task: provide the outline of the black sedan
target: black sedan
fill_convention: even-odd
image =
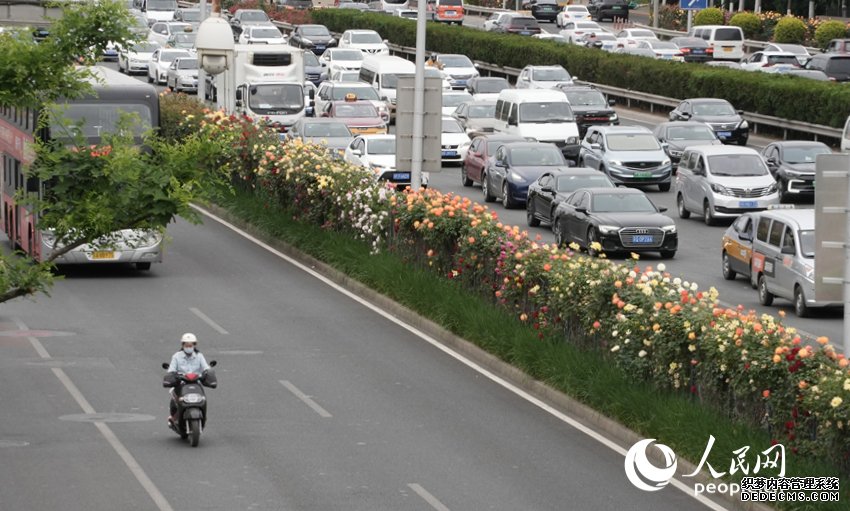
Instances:
[[[532,227],[539,226],[541,222],[552,225],[552,220],[556,207],[575,191],[581,188],[615,188],[614,184],[608,177],[597,170],[584,167],[579,167],[545,173],[529,186],[526,200],[527,220],[528,225]]]
[[[776,179],[780,202],[787,202],[798,198],[813,199],[815,192],[815,169],[817,154],[832,154],[830,148],[821,142],[807,141],[779,141],[764,147],[762,154],[770,171]]]
[[[559,148],[555,144],[534,142],[516,142],[503,145],[498,148],[492,160],[487,167],[482,182],[482,189],[486,203],[499,198],[505,208],[509,209],[525,203],[529,185],[536,180],[544,173],[566,169],[568,165]]]
[[[326,49],[337,45],[337,40],[332,36],[327,28],[323,25],[298,25],[290,36],[289,44],[295,47],[310,50],[317,55],[321,55]]]
[[[672,163],[674,172],[677,170],[682,154],[687,147],[699,145],[721,145],[722,143],[716,136],[714,131],[705,124],[681,121],[660,123],[652,132],[665,149]]]
[[[735,144],[744,146],[748,142],[749,128],[747,121],[742,118],[743,111],[737,110],[726,100],[713,98],[694,98],[682,101],[669,115],[670,121],[690,121],[708,124],[723,143]]]
[[[689,37],[676,37],[669,40],[678,47],[683,55],[685,62],[705,62],[713,60],[713,49],[706,41],[701,38]]]
[[[657,208],[641,190],[624,188],[589,188],[576,191],[556,208],[554,231],[559,247],[574,243],[587,249],[590,256],[605,252],[659,252],[662,258],[673,258],[677,250],[678,240],[675,222],[663,213],[667,208]]]
[[[556,21],[557,16],[561,9],[555,0],[535,0],[530,7],[531,15],[539,21],[547,21],[553,23]]]

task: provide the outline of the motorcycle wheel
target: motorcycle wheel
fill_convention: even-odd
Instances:
[[[201,431],[200,419],[193,419],[188,421],[188,425],[191,447],[197,447],[199,443]]]

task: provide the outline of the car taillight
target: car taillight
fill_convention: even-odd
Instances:
[[[706,52],[710,54],[713,54],[714,50],[714,48],[712,47],[708,47],[707,49],[706,47]]]
[[[675,57],[682,57],[684,56],[682,52],[674,54]]]
[[[656,52],[655,54],[657,57],[661,57],[664,56],[660,53]]]

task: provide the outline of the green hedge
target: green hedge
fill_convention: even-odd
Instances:
[[[805,41],[807,28],[804,22],[797,18],[788,16],[781,19],[777,24],[774,31],[774,40],[778,43],[803,44]]]
[[[709,67],[704,65],[665,62],[636,56],[615,54],[520,36],[490,33],[468,28],[429,23],[427,30],[427,50],[445,53],[462,53],[475,60],[516,68],[532,64],[560,64],[582,80],[674,98],[715,97],[728,99],[737,109],[839,128],[843,126],[850,109],[850,87],[800,78]],[[337,32],[355,28],[373,29],[394,43],[409,47],[415,46],[415,24],[408,20],[377,14],[350,12],[346,10],[327,9],[314,11],[314,20]]]

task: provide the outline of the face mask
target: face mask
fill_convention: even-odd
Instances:
[[[195,352],[194,347],[190,347],[188,348],[183,348],[184,353],[188,355],[191,355]]]

